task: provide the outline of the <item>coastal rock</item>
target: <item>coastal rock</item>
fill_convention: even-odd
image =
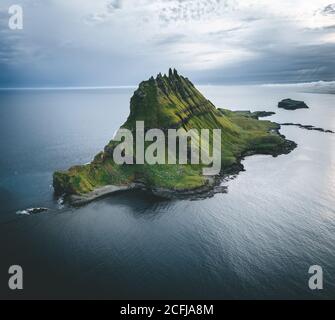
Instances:
[[[23,210],[20,210],[16,212],[17,214],[22,215],[27,215],[36,214],[48,211],[50,209],[41,207],[37,207],[35,208],[31,208]]]
[[[133,189],[137,187],[135,184],[131,184],[127,186],[123,186],[107,185],[101,188],[97,188],[93,191],[85,194],[77,195],[74,194],[69,196],[69,199],[72,205],[76,206],[80,206],[88,203],[91,202],[96,199],[105,197],[105,196],[113,194],[119,192],[128,190]]]
[[[296,126],[302,129],[304,129],[312,131],[312,130],[326,133],[330,133],[334,134],[335,132],[331,130],[327,130],[322,128],[316,127],[312,125],[305,125],[298,123],[283,123],[279,125],[286,126]]]
[[[278,108],[282,108],[286,110],[293,110],[302,109],[306,109],[310,108],[306,105],[306,103],[302,101],[298,101],[290,99],[285,99],[278,103]]]
[[[252,113],[252,118],[253,116],[256,120],[257,119],[265,117],[268,117],[276,114],[275,112],[265,111],[257,111]]]

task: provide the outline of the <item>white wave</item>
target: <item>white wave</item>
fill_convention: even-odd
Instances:
[[[64,196],[61,196],[57,201],[59,211],[60,210],[64,208]]]
[[[16,214],[21,215],[29,215],[31,214],[27,211],[29,210],[20,210],[16,212]]]

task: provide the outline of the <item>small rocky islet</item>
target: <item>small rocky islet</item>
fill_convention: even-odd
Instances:
[[[16,214],[21,215],[28,215],[37,214],[49,211],[49,209],[44,207],[38,207],[34,208],[29,208],[24,210],[20,210],[16,212]]]
[[[294,110],[303,109],[310,109],[304,101],[299,101],[291,99],[284,99],[278,103],[278,108],[282,108],[282,109],[294,111]]]
[[[74,205],[86,203],[103,196],[119,191],[134,189],[143,189],[165,198],[173,198],[198,196],[215,192],[222,189],[218,187],[224,178],[244,170],[241,160],[246,156],[260,154],[276,156],[289,153],[297,147],[296,143],[287,139],[279,133],[280,124],[265,120],[259,120],[260,117],[271,116],[273,112],[261,111],[257,112],[243,111],[233,111],[216,107],[202,95],[189,79],[178,74],[176,70],[169,69],[169,73],[141,82],[130,101],[130,113],[127,120],[121,127],[136,133],[136,121],[144,121],[146,130],[158,128],[163,130],[184,128],[187,132],[191,129],[221,129],[221,174],[216,176],[203,176],[202,171],[204,165],[182,164],[170,165],[166,164],[144,165],[116,164],[113,159],[113,150],[119,142],[112,140],[107,144],[103,151],[98,154],[91,163],[84,165],[76,165],[65,171],[56,171],[53,175],[53,185],[56,195],[62,195]]]

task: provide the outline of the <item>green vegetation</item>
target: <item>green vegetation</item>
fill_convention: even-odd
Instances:
[[[271,116],[275,114],[275,112],[261,111],[252,112],[250,111],[234,111],[234,116],[241,116],[255,119],[257,120],[262,117],[266,117]],[[219,109],[223,114],[228,116],[232,114],[232,111],[223,109]]]
[[[223,109],[216,109],[214,105],[202,95],[188,79],[179,75],[176,70],[169,69],[169,75],[158,75],[156,79],[152,78],[141,83],[131,99],[129,117],[122,127],[131,130],[135,135],[136,121],[144,121],[146,130],[153,128],[165,129],[174,128],[183,128],[187,131],[191,129],[221,129],[222,170],[223,174],[234,165],[238,164],[243,156],[251,154],[270,154],[275,156],[290,152],[296,145],[278,133],[280,126],[274,122],[257,120],[263,113],[257,114],[244,111],[234,112]],[[175,190],[181,190],[198,188],[208,184],[208,178],[201,175],[203,165],[171,165],[167,164],[163,165],[117,165],[112,158],[114,148],[118,142],[110,141],[103,151],[96,156],[92,163],[87,165],[71,167],[67,172],[55,172],[53,178],[53,185],[56,193],[61,194],[78,195],[87,193],[97,188],[108,185],[129,185],[135,182],[140,182],[148,188],[163,188]]]

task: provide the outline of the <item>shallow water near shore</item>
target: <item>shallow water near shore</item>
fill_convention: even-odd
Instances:
[[[140,191],[122,192],[75,209],[63,207],[52,194],[52,172],[77,164],[89,162],[103,148],[129,114],[129,100],[134,89],[85,90],[0,91],[0,253],[0,297],[35,298],[186,298],[190,299],[255,298],[312,298],[329,299],[335,296],[335,135],[292,127],[283,127],[280,132],[299,145],[292,153],[275,158],[261,155],[249,157],[243,162],[246,170],[226,184],[228,191],[208,199],[190,200],[163,200]],[[268,119],[278,122],[289,122],[315,126],[335,131],[335,95],[298,92],[297,88],[262,86],[202,86],[199,90],[218,107],[236,110],[273,111],[278,113]],[[8,266],[20,264],[24,271],[24,290],[21,294],[7,292]],[[324,291],[313,292],[308,287],[308,268],[315,264],[324,267]],[[310,106],[309,110],[285,111],[277,108],[277,102],[285,98],[303,100]],[[50,211],[32,215],[16,215],[17,211],[32,207],[48,207]]]

